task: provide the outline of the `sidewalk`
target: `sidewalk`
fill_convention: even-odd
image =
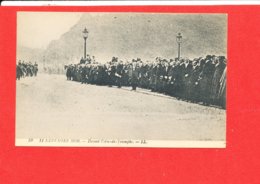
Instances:
[[[171,99],[178,100],[179,102],[188,103],[195,104],[203,106],[211,107],[215,108],[222,109],[221,107],[213,105],[205,105],[201,102],[196,103],[194,102],[187,101],[178,99],[175,97],[164,94],[157,92],[153,92],[149,89],[139,88],[137,88],[135,92],[134,90],[133,92],[141,93],[155,96]],[[121,89],[129,91],[132,91],[132,88],[132,87],[123,86],[122,88],[121,86]],[[114,86],[112,87],[116,88],[118,87]]]
[[[177,98],[171,96],[156,92],[153,92],[149,89],[139,88],[137,87],[136,91],[133,91],[134,92],[146,94],[156,96],[167,98],[174,99],[178,100],[177,99]],[[124,86],[120,88],[124,90],[132,91],[132,88],[133,87],[127,87]]]

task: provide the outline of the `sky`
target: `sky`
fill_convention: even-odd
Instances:
[[[87,40],[87,53],[96,57],[100,61],[108,61],[112,56],[116,56],[124,60],[129,60],[135,57],[139,57],[146,60],[150,60],[156,57],[173,58],[177,56],[177,49],[176,36],[178,32],[182,33],[183,37],[181,53],[183,57],[195,58],[210,54],[221,55],[226,55],[227,27],[227,14],[201,14],[147,13],[89,13],[67,12],[18,12],[17,40],[19,57],[24,58],[26,52],[19,52],[19,46],[28,47],[32,49],[39,48],[44,50],[44,55],[52,61],[57,60],[57,61],[73,60],[70,58],[77,58],[82,57],[83,47],[82,31],[85,26],[89,31],[89,36]],[[28,56],[35,52],[27,50]]]
[[[17,39],[18,45],[31,48],[38,48],[45,49],[49,43],[53,40],[57,40],[64,33],[68,31],[71,27],[77,23],[82,15],[82,13],[74,13],[62,12],[58,13],[54,12],[43,13],[37,12],[39,13],[30,14],[33,12],[18,12],[17,31],[18,29],[17,35]]]

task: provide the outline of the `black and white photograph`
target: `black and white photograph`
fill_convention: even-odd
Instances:
[[[15,136],[16,146],[100,147],[140,147],[163,148],[226,148],[226,106],[227,42],[227,14],[187,13],[145,13],[123,12],[118,13],[108,12],[25,12],[17,12],[16,93],[16,115]]]

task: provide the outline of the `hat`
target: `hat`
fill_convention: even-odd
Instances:
[[[211,55],[207,55],[206,58],[207,59],[211,59],[213,57]]]

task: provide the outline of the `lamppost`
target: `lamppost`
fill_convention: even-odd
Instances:
[[[84,59],[86,59],[86,41],[88,37],[88,30],[85,28],[83,31],[84,45]]]
[[[177,37],[176,35],[176,40],[178,44],[178,60],[180,60],[180,53],[182,40],[182,36],[181,33],[178,33]]]

